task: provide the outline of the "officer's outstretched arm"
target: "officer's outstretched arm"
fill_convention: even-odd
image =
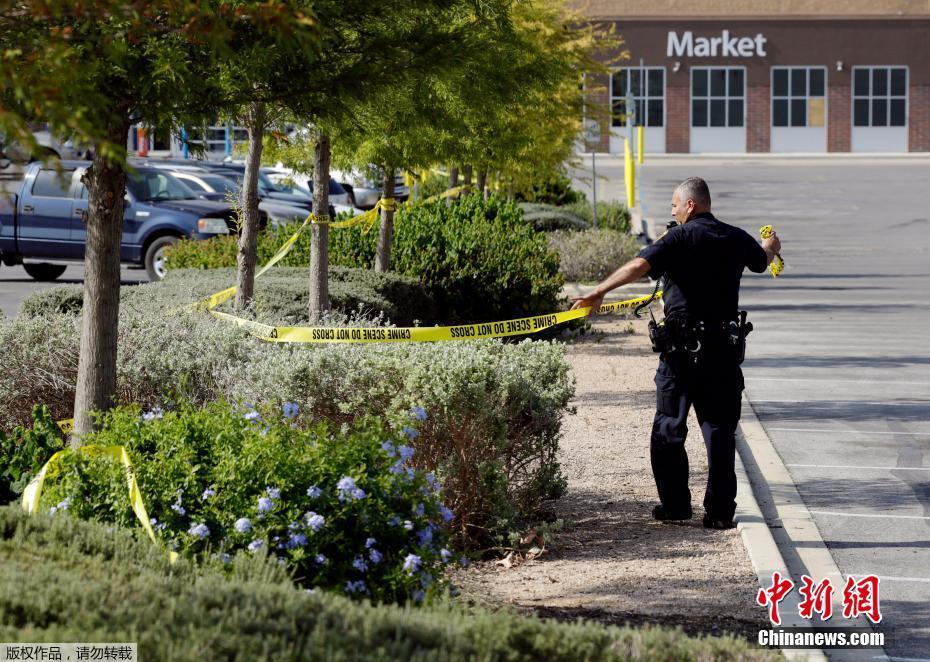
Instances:
[[[594,313],[600,306],[604,297],[609,291],[643,277],[651,270],[649,262],[641,257],[636,257],[623,265],[599,284],[590,294],[582,297],[572,297],[573,304],[572,309],[591,307],[589,315]]]

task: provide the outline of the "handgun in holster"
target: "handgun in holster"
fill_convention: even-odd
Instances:
[[[727,323],[725,328],[727,341],[733,350],[739,364],[742,364],[745,358],[746,342],[746,338],[753,329],[752,323],[747,321],[747,311],[739,311],[739,316],[738,320],[732,320]]]

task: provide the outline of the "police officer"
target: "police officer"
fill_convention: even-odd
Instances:
[[[745,339],[745,317],[739,319],[738,300],[740,280],[744,267],[761,274],[782,248],[775,234],[759,243],[745,231],[717,220],[712,214],[709,188],[704,180],[693,176],[680,184],[672,195],[671,212],[677,224],[583,297],[573,297],[573,308],[590,306],[594,313],[608,291],[648,274],[655,279],[664,278],[664,321],[650,330],[656,350],[661,352],[656,378],[657,404],[650,444],[651,462],[660,502],[652,511],[656,520],[683,520],[692,518],[691,496],[688,486],[688,460],[685,448],[688,412],[693,404],[708,454],[709,475],[704,500],[704,527],[716,529],[734,528],[736,484],[735,469],[735,430],[740,416],[741,396],[744,384],[740,366]]]

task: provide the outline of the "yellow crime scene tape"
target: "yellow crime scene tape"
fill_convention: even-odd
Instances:
[[[769,266],[770,272],[773,277],[777,277],[781,274],[785,267],[785,263],[780,254],[776,254],[775,257]],[[760,235],[762,239],[766,239],[770,237],[775,233],[772,225],[765,225],[760,228]]]
[[[218,319],[234,323],[260,339],[273,342],[324,343],[436,342],[441,341],[501,338],[535,333],[588,315],[591,307],[500,321],[449,326],[376,328],[364,327],[349,328],[345,327],[276,326],[265,324],[215,310],[215,308],[235,295],[237,287],[233,286],[214,294],[194,305],[205,309]],[[308,224],[322,222],[311,214],[261,269],[256,274],[256,279],[286,256]],[[639,306],[662,296],[662,291],[653,294],[600,306],[597,313],[615,312]],[[376,212],[378,208],[394,209],[394,199],[382,199],[369,213]],[[457,195],[467,187],[458,187],[428,199],[432,200]],[[359,216],[344,222],[330,223],[330,227],[351,227],[347,223],[357,224]]]
[[[590,311],[590,306],[573,310],[493,322],[447,326],[421,327],[344,327],[276,326],[264,324],[214,310],[209,310],[215,317],[234,323],[260,339],[272,342],[327,343],[426,342],[499,338],[535,333],[575,319],[586,317]],[[655,296],[651,294],[631,299],[601,305],[596,313],[608,313],[633,308],[662,296],[660,290]]]
[[[151,525],[136,477],[135,471],[125,446],[115,446],[105,447],[90,445],[74,449],[65,449],[55,453],[26,487],[23,494],[22,505],[23,509],[30,514],[34,514],[38,512],[42,491],[46,480],[54,477],[60,470],[59,464],[61,459],[66,453],[79,452],[98,457],[108,457],[122,463],[126,474],[129,500],[136,517],[151,540],[157,544],[158,540]],[[170,562],[174,563],[179,555],[172,551],[169,555]]]

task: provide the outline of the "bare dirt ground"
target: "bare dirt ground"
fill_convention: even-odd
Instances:
[[[706,451],[692,412],[688,442],[694,519],[683,523],[661,523],[652,519],[651,510],[657,499],[649,459],[648,444],[655,405],[654,376],[657,360],[649,345],[645,321],[606,316],[592,319],[594,331],[568,346],[567,355],[577,380],[576,413],[565,418],[560,460],[568,482],[567,494],[551,505],[562,526],[541,557],[507,569],[490,561],[476,563],[452,577],[467,598],[490,605],[507,605],[548,617],[571,620],[581,617],[606,623],[638,625],[648,623],[680,627],[692,634],[731,634],[754,639],[765,622],[762,610],[755,605],[756,579],[737,530],[709,531],[701,526],[703,490],[706,483]]]

